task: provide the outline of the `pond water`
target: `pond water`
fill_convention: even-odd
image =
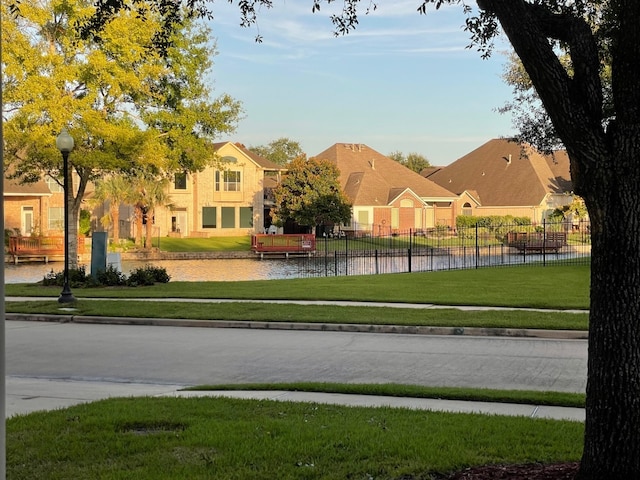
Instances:
[[[289,260],[227,259],[201,259],[199,260],[155,260],[151,262],[147,261],[122,261],[122,272],[128,275],[132,270],[151,264],[156,267],[165,268],[173,281],[233,281],[294,278],[298,276],[298,268],[295,261]],[[63,271],[64,266],[62,262],[52,262],[47,264],[41,263],[23,263],[16,265],[6,263],[5,268],[5,283],[33,283],[42,280],[47,273]],[[91,266],[86,266],[88,273]]]
[[[142,261],[123,260],[118,269],[128,276],[131,271],[149,264],[166,269],[172,281],[228,281],[261,280],[331,276],[361,275],[442,270],[467,269],[505,265],[539,264],[551,261],[558,263],[568,261],[575,265],[577,261],[588,263],[591,248],[579,248],[564,249],[562,253],[545,255],[535,254],[522,255],[505,248],[490,248],[478,250],[474,248],[464,248],[426,252],[409,256],[402,254],[386,255],[376,251],[361,251],[356,255],[346,256],[338,253],[315,257],[294,257],[287,259],[261,259],[256,258],[230,259],[166,260]],[[34,283],[40,281],[49,272],[61,272],[64,268],[62,262],[54,262],[47,264],[39,263],[5,264],[5,283]],[[86,266],[87,273],[91,267]]]

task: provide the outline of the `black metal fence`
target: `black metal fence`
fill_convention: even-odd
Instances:
[[[549,223],[534,225],[503,224],[492,226],[478,226],[456,229],[445,227],[391,233],[377,237],[367,233],[348,232],[343,236],[317,238],[315,255],[296,259],[299,277],[339,276],[463,269],[518,265],[577,264],[589,265],[591,250],[590,226],[587,221],[575,222]]]

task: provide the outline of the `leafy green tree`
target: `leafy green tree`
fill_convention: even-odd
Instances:
[[[274,224],[281,226],[288,221],[293,221],[302,226],[309,227],[337,223],[347,223],[351,216],[351,205],[341,189],[339,181],[339,172],[336,166],[329,161],[312,158],[308,160],[304,155],[293,160],[281,182],[273,191],[275,198],[276,207],[270,212]]]
[[[249,147],[249,150],[279,165],[286,165],[296,158],[304,154],[299,143],[291,140],[285,137],[283,137],[269,143],[268,145],[253,146]]]
[[[431,166],[430,162],[423,155],[413,152],[405,156],[402,152],[395,151],[386,156],[403,165],[416,173],[420,173],[423,169]]]
[[[576,220],[581,220],[587,217],[588,214],[586,206],[583,199],[575,195],[573,199],[569,205],[565,205],[561,207],[556,208],[551,214],[551,218],[556,219],[560,221],[570,218]]]
[[[66,126],[75,140],[75,148],[69,156],[70,176],[69,234],[71,267],[76,268],[78,216],[88,183],[112,172],[127,172],[141,165],[164,175],[175,171],[198,171],[214,160],[209,144],[218,133],[232,131],[241,111],[239,103],[225,95],[212,101],[203,80],[215,50],[208,46],[208,31],[187,21],[171,36],[173,45],[160,55],[150,47],[162,20],[150,8],[143,19],[131,11],[123,11],[105,26],[97,43],[93,37],[79,41],[73,25],[91,15],[95,8],[84,0],[47,0],[40,2],[19,2],[17,16],[9,12],[11,5],[2,1],[3,65],[4,164],[23,182],[32,182],[47,174],[62,183],[62,157],[55,147],[55,136]]]
[[[591,269],[589,348],[584,446],[578,477],[582,480],[608,479],[621,480],[640,478],[640,313],[640,189],[640,99],[640,3],[636,0],[477,0],[477,9],[467,0],[423,0],[417,8],[420,13],[452,4],[461,4],[472,43],[484,57],[491,53],[494,39],[503,31],[513,47],[537,94],[555,133],[569,155],[575,193],[584,198],[591,221],[592,258]],[[359,16],[372,5],[358,0],[344,0],[342,12],[331,17],[337,34],[347,34],[359,25]],[[254,25],[260,7],[272,7],[271,0],[238,1],[242,25]],[[181,1],[152,0],[152,4],[166,11],[164,18],[180,14]],[[97,12],[113,14],[122,0],[97,0]],[[192,0],[190,13],[207,11],[206,0]],[[601,71],[610,64],[610,90],[602,80]],[[317,12],[324,1],[311,0],[312,11]],[[570,68],[560,57],[569,54]]]

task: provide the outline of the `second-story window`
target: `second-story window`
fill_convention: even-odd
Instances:
[[[185,172],[179,172],[175,174],[174,179],[174,189],[177,190],[186,190],[187,188],[187,176]]]
[[[241,171],[216,171],[215,176],[215,191],[237,192],[241,191]]]

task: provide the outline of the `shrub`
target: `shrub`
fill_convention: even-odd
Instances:
[[[86,275],[85,266],[81,266],[76,269],[69,269],[69,285],[75,288],[84,287],[95,283],[90,275]],[[43,279],[42,285],[47,286],[64,286],[64,271],[54,272],[52,269]]]
[[[147,266],[133,270],[130,275],[127,281],[127,285],[132,286],[139,286],[152,285],[155,283],[169,283],[170,277],[164,268],[147,265]]]
[[[113,265],[109,265],[105,271],[99,271],[95,279],[91,275],[87,275],[84,266],[78,268],[69,270],[69,282],[71,287],[75,288],[107,286],[139,286],[152,285],[155,283],[169,283],[170,277],[165,268],[156,267],[149,265],[132,271],[129,277],[117,270]],[[54,272],[53,270],[43,277],[42,285],[47,286],[63,286],[64,280],[64,271]]]
[[[119,286],[126,285],[127,279],[125,275],[112,265],[108,265],[106,270],[102,271],[103,270],[98,271],[96,278],[98,285],[111,286]]]
[[[79,233],[84,236],[88,236],[91,231],[91,213],[87,210],[81,210],[79,217]]]

